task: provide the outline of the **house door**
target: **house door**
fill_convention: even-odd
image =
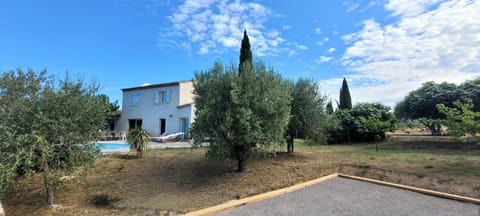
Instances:
[[[180,118],[180,132],[183,132],[184,133],[184,137],[187,138],[188,136],[188,129],[189,129],[188,125],[189,127],[188,122],[188,118]]]
[[[166,119],[160,119],[160,134],[164,134],[166,130]]]

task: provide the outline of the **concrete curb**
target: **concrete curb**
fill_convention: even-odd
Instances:
[[[309,181],[284,188],[265,193],[252,196],[237,200],[233,200],[225,203],[203,209],[191,212],[185,214],[185,216],[205,216],[214,214],[223,211],[240,206],[247,204],[270,198],[284,194],[301,189],[305,188],[318,183],[331,179],[338,177],[337,172],[333,174],[322,177]]]
[[[284,194],[308,187],[321,182],[338,177],[362,181],[380,185],[382,185],[402,189],[420,193],[428,195],[440,197],[458,201],[469,202],[475,204],[480,205],[480,199],[473,198],[446,193],[404,185],[393,183],[377,180],[361,177],[349,175],[338,173],[333,174],[322,177],[309,181],[284,188],[265,193],[252,196],[237,200],[233,200],[225,203],[191,212],[185,214],[185,216],[206,216],[221,212],[230,209],[251,203],[267,199]]]
[[[399,184],[382,181],[378,180],[361,177],[349,175],[338,173],[338,177],[346,178],[356,180],[372,183],[380,185],[392,187],[407,190],[424,194],[454,200],[473,203],[474,204],[480,205],[480,199],[478,199],[462,196],[441,192],[410,186]]]

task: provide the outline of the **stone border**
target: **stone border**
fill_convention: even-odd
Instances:
[[[411,191],[428,195],[433,196],[455,200],[459,201],[468,202],[475,204],[480,205],[480,199],[471,198],[469,197],[456,195],[437,191],[426,189],[410,186],[399,184],[382,181],[378,180],[361,177],[349,175],[338,173],[338,177],[346,178],[356,180],[367,182],[380,185],[392,187]]]
[[[216,213],[251,203],[267,199],[284,194],[308,187],[321,182],[338,177],[362,181],[380,185],[382,185],[402,189],[420,193],[428,195],[440,197],[458,201],[469,202],[475,204],[480,205],[480,199],[478,199],[462,196],[451,194],[415,187],[398,184],[377,180],[361,177],[343,174],[341,173],[336,173],[322,177],[309,181],[284,188],[236,200],[233,200],[225,203],[191,212],[185,214],[185,216],[205,216],[212,215]]]
[[[322,177],[313,180],[298,184],[288,187],[260,194],[236,200],[234,200],[221,204],[203,209],[191,212],[185,214],[185,216],[202,216],[211,215],[223,211],[247,204],[270,198],[284,194],[301,189],[305,188],[324,181],[338,177],[337,173],[336,173]]]

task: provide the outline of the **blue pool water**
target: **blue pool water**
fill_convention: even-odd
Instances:
[[[103,151],[120,150],[124,150],[122,149],[128,150],[130,146],[129,144],[124,144],[106,143],[98,143],[97,146],[98,149],[103,152]]]

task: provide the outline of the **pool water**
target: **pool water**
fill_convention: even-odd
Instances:
[[[106,143],[98,143],[97,146],[98,149],[103,152],[104,151],[121,150],[127,150],[131,147],[130,146],[129,144],[124,144]]]

